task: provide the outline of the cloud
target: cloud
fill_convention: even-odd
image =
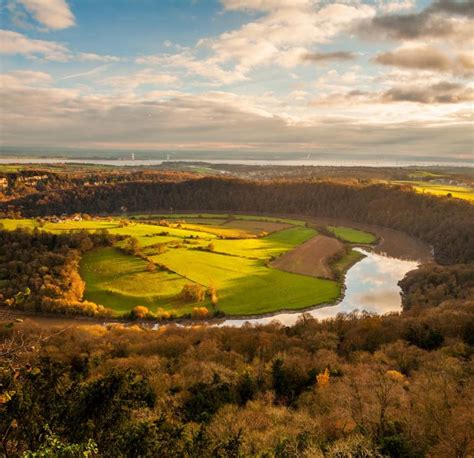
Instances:
[[[271,102],[262,110],[259,100],[230,93],[211,92],[198,95],[179,93],[174,91],[152,92],[139,95],[122,91],[112,94],[82,93],[77,89],[62,89],[48,86],[32,87],[14,84],[0,84],[0,94],[3,109],[0,113],[3,144],[13,146],[59,146],[108,147],[162,149],[176,148],[187,149],[198,147],[210,150],[217,150],[227,147],[252,151],[307,151],[337,153],[343,150],[349,154],[406,154],[452,156],[467,154],[471,146],[471,125],[466,117],[466,105],[445,114],[449,106],[434,117],[432,106],[429,112],[431,119],[423,120],[415,110],[413,120],[400,122],[394,115],[395,111],[402,116],[411,111],[405,107],[397,108],[399,104],[389,103],[365,107],[363,111],[353,112],[346,103],[344,117],[325,106],[317,114],[300,121],[297,116],[285,116],[283,106],[272,107]],[[446,86],[432,89],[436,93],[456,93],[460,88]],[[413,104],[414,109],[424,110],[424,104]]]
[[[119,57],[108,55],[100,55],[93,53],[74,53],[64,44],[52,41],[32,39],[20,33],[12,31],[0,29],[0,54],[15,55],[23,55],[29,58],[42,58],[49,61],[54,61],[65,62],[73,60],[88,62],[117,62],[121,60]]]
[[[64,29],[72,26],[75,24],[75,20],[74,16],[65,0],[18,0],[36,20],[50,29]]]
[[[22,54],[30,57],[37,56],[43,57],[44,59],[54,61],[67,61],[69,58],[69,52],[66,46],[56,42],[41,40],[31,39],[19,33],[5,30],[0,30],[0,54]]]
[[[422,105],[459,104],[468,103],[474,101],[474,91],[472,87],[458,83],[447,81],[437,81],[439,82],[428,84],[419,83],[415,84],[411,83],[398,84],[388,89],[379,91],[355,89],[343,92],[341,90],[328,93],[324,95],[312,99],[311,105],[316,106],[342,106],[348,109],[352,106],[365,106],[362,110],[368,110],[367,105],[376,106],[382,104],[391,104],[395,106],[401,102],[407,102]]]
[[[455,0],[436,0],[429,8],[428,6],[428,11],[435,12],[439,12],[456,15],[468,17],[474,17],[474,2],[471,0],[463,0],[459,1]]]
[[[101,55],[93,53],[79,53],[77,57],[78,57],[78,60],[89,62],[118,62],[121,60],[119,57],[110,55]]]
[[[423,37],[445,37],[454,33],[454,27],[451,21],[443,17],[433,17],[429,14],[423,13],[418,14],[396,15],[379,16],[375,17],[371,20],[362,22],[358,27],[358,31],[361,36],[365,38],[376,38],[381,36],[387,38],[398,40],[409,39],[415,39]]]
[[[335,52],[321,52],[307,53],[302,56],[302,61],[316,62],[339,61],[348,61],[356,59],[356,54],[352,52],[342,51],[337,51]]]
[[[472,102],[474,99],[474,93],[473,89],[457,83],[453,83],[444,81],[430,86],[417,86],[395,87],[383,93],[381,97],[382,101],[391,102],[413,102],[425,104],[455,104],[463,102]]]
[[[368,17],[373,14],[373,9],[366,5],[350,5],[339,3],[333,3],[315,8],[308,6],[309,2],[270,2],[273,6],[266,15],[256,21],[245,24],[241,28],[222,34],[216,38],[201,40],[201,46],[207,46],[213,51],[215,60],[222,64],[236,62],[235,68],[245,75],[254,67],[267,64],[275,61],[280,53],[285,52],[292,48],[301,48],[316,43],[325,43],[340,32],[354,20]],[[290,7],[278,7],[281,3],[293,5]]]
[[[178,80],[177,76],[168,74],[158,73],[151,69],[147,69],[127,76],[116,76],[110,77],[102,81],[101,83],[115,87],[134,89],[143,85],[165,85],[176,84]]]
[[[140,56],[135,62],[149,65],[153,64],[176,68],[180,67],[189,72],[222,84],[228,84],[249,79],[249,74],[256,68],[275,65],[285,68],[295,67],[302,64],[301,56],[308,53],[307,47],[314,44],[328,43],[331,39],[346,29],[353,21],[372,16],[376,12],[370,5],[338,3],[320,4],[311,1],[299,0],[290,2],[281,0],[256,1],[244,0],[224,0],[224,8],[232,10],[243,10],[250,9],[264,13],[256,19],[237,28],[214,37],[202,38],[194,49],[188,49],[173,55]],[[196,58],[200,54],[207,54],[204,58]]]
[[[392,13],[397,12],[402,10],[411,9],[415,7],[415,1],[411,0],[403,0],[395,1],[389,0],[385,2],[379,2],[378,9],[386,13]]]
[[[66,80],[78,78],[80,77],[93,75],[101,72],[109,67],[109,64],[104,64],[87,71],[82,72],[69,75],[68,75],[64,77],[58,79],[60,80]]]
[[[311,5],[311,0],[290,0],[292,1],[284,0],[220,0],[226,10],[232,10],[236,11],[240,10],[249,11],[260,11],[267,12],[284,8],[296,8],[307,7]]]
[[[372,60],[379,64],[383,65],[414,69],[448,72],[458,75],[468,76],[474,72],[474,59],[472,55],[465,53],[461,53],[453,57],[442,51],[431,46],[426,45],[422,46],[417,46],[403,47],[390,52],[380,53]]]
[[[190,50],[186,50],[179,53],[171,54],[140,56],[135,59],[136,63],[141,65],[158,66],[169,69],[181,69],[185,71],[190,75],[197,75],[205,78],[211,81],[223,84],[230,84],[235,82],[247,80],[246,75],[236,70],[229,70],[223,69],[215,59],[211,58],[203,59],[198,59]]]
[[[472,40],[472,24],[469,19],[474,17],[474,4],[473,0],[461,1],[441,0],[435,2],[420,12],[416,13],[379,15],[369,19],[362,20],[355,28],[356,33],[362,37],[368,39],[386,38],[396,40],[411,40],[427,38],[440,40],[444,38],[449,37],[461,42],[466,39]]]
[[[19,71],[14,71],[4,74],[0,74],[0,86],[9,87],[39,86],[46,86],[51,84],[53,80],[50,74],[43,72],[27,70],[17,70]]]

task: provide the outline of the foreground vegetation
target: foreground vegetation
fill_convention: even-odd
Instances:
[[[469,457],[474,451],[474,396],[472,380],[473,364],[474,309],[471,300],[450,300],[414,313],[381,317],[355,314],[321,322],[305,316],[292,328],[274,325],[236,329],[199,326],[188,328],[166,326],[154,331],[134,326],[88,326],[40,329],[30,322],[3,325],[0,335],[0,431],[4,456],[203,457],[383,457]]]

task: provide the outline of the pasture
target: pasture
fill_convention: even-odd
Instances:
[[[191,308],[181,307],[179,311],[173,310],[175,299],[187,282],[183,277],[169,272],[156,270],[152,272],[147,271],[147,262],[137,257],[128,255],[115,248],[104,248],[86,253],[83,257],[80,270],[81,275],[86,284],[85,299],[104,305],[120,313],[126,312],[138,305],[143,305],[153,310],[159,307],[183,313],[190,312]]]
[[[336,236],[336,237],[345,242],[356,244],[372,244],[377,240],[376,236],[370,233],[356,229],[351,228],[347,227],[337,226],[329,226],[326,228]]]
[[[328,229],[334,233],[334,238],[317,234],[317,230],[307,227],[305,221],[277,218],[240,215],[237,217],[213,214],[140,215],[132,219],[121,217],[93,218],[87,221],[70,219],[42,221],[29,219],[5,219],[0,221],[8,231],[19,227],[32,229],[36,228],[54,233],[64,233],[70,231],[93,231],[106,229],[109,233],[127,237],[112,247],[98,249],[84,253],[80,266],[80,274],[85,284],[84,299],[106,306],[121,315],[136,306],[145,306],[152,312],[162,309],[176,316],[188,315],[196,307],[207,307],[210,313],[223,312],[228,315],[252,315],[292,309],[299,309],[336,301],[341,291],[341,283],[333,280],[335,269],[340,272],[360,258],[353,254],[331,266],[331,258],[343,248],[344,240],[353,243],[370,243],[376,239],[373,235],[349,228],[333,227]],[[190,285],[201,290],[203,295],[198,299],[186,297],[181,291]],[[130,236],[136,239],[139,252],[133,255],[124,249]]]

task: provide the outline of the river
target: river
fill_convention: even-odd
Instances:
[[[355,248],[366,256],[348,270],[345,280],[345,293],[342,301],[335,305],[321,306],[303,312],[279,313],[271,316],[243,319],[228,319],[222,322],[219,326],[234,326],[239,327],[247,322],[251,324],[267,324],[275,320],[285,325],[293,325],[302,313],[307,313],[316,318],[321,319],[331,318],[340,313],[349,313],[355,310],[373,312],[380,314],[401,311],[401,298],[398,283],[408,272],[418,267],[418,262],[410,261],[389,257],[357,248]]]
[[[171,162],[178,162],[182,163],[191,162],[195,162],[213,164],[225,164],[259,166],[333,166],[358,167],[360,166],[377,167],[439,166],[458,167],[474,167],[474,162],[457,160],[449,161],[422,161],[414,159],[412,160],[366,159],[269,159],[200,159],[177,159]],[[170,161],[159,159],[134,160],[128,159],[107,159],[41,158],[36,157],[32,158],[19,157],[15,158],[0,158],[0,164],[87,164],[109,166],[125,166],[130,167],[147,166],[149,167],[158,166]]]

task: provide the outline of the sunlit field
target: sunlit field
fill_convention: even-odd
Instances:
[[[376,237],[372,234],[359,230],[351,228],[346,227],[334,226],[328,226],[328,230],[334,234],[335,236],[343,241],[356,244],[370,244],[376,242]]]
[[[470,202],[474,202],[474,189],[472,188],[454,185],[444,184],[431,183],[423,181],[397,181],[396,183],[401,184],[408,185],[412,186],[415,191],[419,193],[426,193],[431,194],[442,197],[452,197],[465,200]]]
[[[136,306],[144,306],[154,313],[164,311],[176,316],[188,315],[196,307],[206,307],[210,313],[220,312],[229,315],[255,315],[286,309],[300,309],[336,301],[341,292],[341,283],[333,279],[333,274],[323,276],[300,274],[299,270],[271,268],[271,262],[317,236],[318,230],[306,227],[306,222],[299,220],[252,216],[248,215],[175,214],[171,215],[135,215],[133,219],[124,217],[92,218],[88,220],[70,218],[42,220],[24,219],[5,219],[0,222],[7,231],[17,228],[42,230],[57,234],[80,231],[94,232],[103,230],[120,237],[113,247],[95,249],[84,254],[80,264],[80,274],[85,284],[85,299],[111,309],[118,314],[128,312]],[[374,235],[350,228],[328,227],[340,241],[355,243],[373,243],[375,239]],[[350,252],[334,262],[334,272],[343,272],[361,257],[354,252]],[[195,299],[182,297],[183,288],[194,286],[203,296]],[[306,252],[303,263],[312,262],[318,255]],[[319,261],[332,270],[323,256]],[[132,239],[135,244],[134,251],[128,249]],[[295,251],[292,261],[295,266],[295,258],[299,252]]]

